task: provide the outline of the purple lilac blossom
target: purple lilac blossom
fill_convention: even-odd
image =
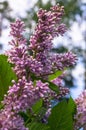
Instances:
[[[33,35],[30,39],[30,44],[29,46],[31,50],[32,48],[35,57],[37,60],[37,61],[41,62],[41,63],[43,66],[43,70],[42,75],[44,75],[52,73],[52,62],[50,58],[52,56],[49,56],[49,52],[52,48],[52,43],[53,45],[52,41],[54,37],[61,35],[63,35],[66,30],[66,26],[62,24],[61,23],[61,17],[63,16],[64,12],[63,6],[55,5],[57,6],[52,7],[50,11],[40,9],[38,13],[38,19],[39,17],[38,23],[35,29],[35,33]]]
[[[71,66],[72,66],[76,63],[75,62],[77,59],[76,55],[71,52],[66,52],[68,53],[60,54],[62,53],[58,54],[53,54],[53,57],[52,55],[51,60],[53,64],[53,70],[63,70],[68,67]]]
[[[52,7],[50,11],[40,9],[38,13],[38,18],[39,18],[37,26],[33,35],[30,39],[30,44],[28,47],[26,39],[23,36],[24,29],[25,25],[24,24],[21,20],[17,20],[16,22],[11,24],[11,30],[10,34],[13,38],[10,43],[12,47],[6,54],[8,55],[8,61],[14,65],[13,68],[18,78],[18,79],[17,83],[13,81],[13,86],[9,87],[7,94],[4,98],[3,105],[4,105],[4,109],[0,112],[0,129],[3,130],[15,130],[13,129],[20,130],[26,130],[28,129],[24,127],[24,122],[23,120],[18,114],[19,111],[26,111],[27,108],[31,108],[31,107],[38,99],[43,98],[46,103],[46,98],[47,100],[47,105],[49,101],[49,98],[59,98],[67,94],[70,91],[66,88],[62,87],[60,78],[58,78],[52,81],[54,83],[58,86],[60,91],[59,95],[54,93],[48,86],[48,82],[44,83],[40,80],[36,81],[35,87],[32,79],[31,74],[34,74],[39,77],[48,79],[48,75],[55,72],[55,70],[63,69],[72,65],[75,63],[76,59],[75,55],[69,52],[62,55],[57,54],[54,59],[54,55],[51,55],[50,52],[52,48],[52,42],[53,38],[57,36],[62,35],[65,33],[66,29],[65,25],[61,23],[61,18],[64,14],[64,10],[63,6],[61,6],[57,5]],[[29,54],[29,50],[33,52],[32,56]]]
[[[30,56],[28,51],[27,42],[25,38],[23,36],[23,32],[25,31],[24,28],[25,25],[24,24],[21,20],[17,20],[16,22],[11,24],[11,31],[10,33],[13,38],[9,44],[11,44],[12,47],[11,50],[7,51],[8,58],[9,62],[13,63],[14,65],[13,69],[16,73],[19,79],[20,78],[23,76],[27,76],[27,78],[29,77],[30,73],[30,71],[36,74],[36,75],[40,73],[41,71],[42,66],[40,62],[35,59],[31,56]]]
[[[61,69],[62,70],[65,68],[63,67],[68,67],[74,64],[76,59],[76,56],[70,52],[64,54],[50,55],[50,52],[52,48],[52,43],[53,45],[52,41],[56,36],[58,37],[59,35],[63,35],[66,31],[67,30],[66,26],[62,23],[61,22],[62,17],[64,13],[64,8],[63,6],[59,6],[59,4],[57,5],[53,7],[52,7],[50,11],[40,9],[38,13],[38,18],[39,18],[37,26],[36,26],[34,34],[32,35],[30,39],[30,43],[29,48],[33,51],[34,57],[35,57],[37,61],[41,62],[42,66],[43,64],[42,72],[41,76],[46,74],[48,75],[52,73],[53,71]]]
[[[86,126],[86,90],[84,90],[79,96],[76,100],[75,98],[75,102],[77,107],[77,112],[75,116],[75,122],[74,127],[75,125],[75,130],[80,128],[80,126],[83,126],[81,127]]]
[[[39,21],[38,19],[38,24],[33,35],[30,39],[30,44],[28,48],[26,40],[22,34],[24,30],[24,23],[19,20],[18,20],[14,23],[11,24],[11,33],[10,33],[13,37],[12,41],[9,43],[12,45],[12,49],[8,52],[9,61],[15,65],[14,70],[19,78],[20,78],[25,75],[25,76],[30,77],[30,72],[34,73],[38,76],[39,76],[43,77],[44,75],[48,77],[49,74],[53,73],[53,71],[61,69],[62,70],[66,67],[68,67],[74,64],[76,60],[76,56],[70,52],[63,54],[50,55],[50,51],[52,48],[52,40],[55,36],[62,35],[63,35],[66,30],[66,29],[65,25],[61,24],[61,18],[64,13],[63,8],[63,6],[56,5],[56,6],[51,8],[51,11],[48,11],[40,9],[38,13]],[[30,50],[34,53],[33,54],[32,56],[28,54],[28,50]],[[61,31],[61,32],[56,29],[59,27],[61,28],[65,31]]]
[[[6,108],[0,112],[0,130],[28,130],[28,128],[25,128],[23,119],[17,114],[15,113],[11,110],[10,109],[9,107],[8,109]]]

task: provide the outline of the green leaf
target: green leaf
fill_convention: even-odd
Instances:
[[[42,106],[43,102],[43,100],[41,99],[37,101],[32,107],[33,112],[36,114],[38,113]]]
[[[20,111],[18,114],[23,118],[24,122],[28,122],[27,121],[29,118],[28,114],[24,112]]]
[[[49,81],[47,81],[49,84],[49,88],[54,91],[58,94],[59,93],[59,89],[58,86],[53,83]]]
[[[28,126],[29,130],[51,130],[48,128],[50,127],[46,125],[41,123],[35,122],[33,122]]]
[[[58,76],[62,75],[63,71],[57,71],[53,74],[49,75],[48,80],[50,81],[58,77]]]
[[[37,121],[41,121],[41,120],[44,116],[47,110],[45,107],[42,107],[38,113],[37,117],[36,118]]]
[[[50,126],[50,130],[73,130],[73,124],[72,115],[68,107],[68,104],[66,100],[63,101],[59,103],[54,107],[52,109],[51,114],[48,120],[48,125]]]
[[[4,106],[1,102],[0,104],[0,111],[3,107],[4,109]]]
[[[73,116],[76,112],[76,105],[72,97],[70,97],[68,103],[68,108],[70,111]]]
[[[0,55],[0,101],[3,100],[4,94],[6,94],[7,91],[10,85],[12,85],[11,81],[14,79],[15,81],[17,79],[15,73],[12,71],[11,66],[7,61],[7,56],[3,55]]]

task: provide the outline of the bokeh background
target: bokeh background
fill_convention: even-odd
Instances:
[[[48,10],[51,6],[57,4],[55,3],[60,3],[60,5],[63,5],[65,9],[65,14],[62,20],[64,24],[65,23],[67,25],[68,29],[67,33],[62,37],[55,38],[53,41],[53,47],[52,51],[55,53],[63,53],[69,50],[70,51],[74,52],[77,55],[78,59],[76,64],[75,67],[71,68],[68,71],[67,69],[66,75],[64,79],[64,85],[70,88],[71,94],[74,97],[72,98],[76,98],[86,87],[86,0],[23,0],[25,1],[19,0],[0,0],[0,54],[4,53],[4,52],[10,48],[11,47],[7,44],[10,40],[9,33],[9,29],[10,23],[14,21],[18,18],[19,18],[25,22],[26,27],[26,31],[25,36],[27,39],[29,45],[29,39],[33,32],[36,25],[38,19],[37,18],[36,14],[40,7],[41,8],[46,9]]]

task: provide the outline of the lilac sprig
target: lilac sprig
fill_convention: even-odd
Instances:
[[[10,24],[11,29],[10,34],[12,36],[15,38],[19,39],[20,40],[22,39],[20,38],[24,38],[22,36],[22,32],[26,31],[24,29],[25,25],[24,22],[20,21],[21,20],[16,20],[15,24],[13,23]]]
[[[6,108],[0,111],[0,130],[28,130],[28,128],[25,128],[24,124],[24,120],[17,114],[11,110],[10,109],[9,107],[8,109]]]
[[[49,103],[51,99],[58,99],[61,97],[65,96],[70,91],[66,88],[62,87],[61,81],[62,82],[61,78],[57,78],[50,82],[57,84],[56,85],[58,86],[59,90],[59,94],[57,94],[50,89],[49,86],[48,82],[43,83],[41,79],[43,78],[44,79],[48,79],[48,76],[53,73],[57,70],[62,70],[66,67],[68,67],[74,64],[76,60],[76,56],[70,52],[63,54],[51,55],[50,52],[52,48],[52,41],[54,37],[61,35],[63,35],[67,29],[65,25],[61,23],[61,19],[64,13],[64,9],[63,6],[62,6],[57,5],[52,7],[50,11],[40,9],[37,15],[39,19],[38,22],[37,26],[33,35],[30,39],[30,44],[28,47],[26,39],[24,38],[23,33],[25,31],[24,27],[25,27],[24,23],[20,20],[16,20],[16,22],[11,24],[11,30],[10,34],[12,37],[12,39],[10,43],[12,47],[6,54],[8,55],[8,61],[13,64],[13,69],[15,72],[17,76],[18,80],[17,82],[13,82],[13,86],[9,87],[9,89],[6,96],[4,97],[4,101],[2,102],[4,106],[4,108],[0,113],[0,129],[3,130],[7,129],[12,130],[14,129],[19,130],[26,130],[28,129],[24,127],[24,123],[23,119],[17,114],[21,111],[27,111],[25,110],[31,108],[34,103],[41,98],[43,99],[46,104],[47,108],[49,108]],[[34,86],[34,80],[32,77],[33,74],[37,77],[41,78],[37,80],[36,79],[36,83]],[[30,55],[28,50],[33,51],[32,55]]]
[[[26,40],[23,36],[24,28],[24,23],[19,20],[18,20],[14,23],[11,24],[11,30],[10,34],[11,34],[13,38],[11,42],[9,43],[12,45],[12,49],[9,51],[8,52],[9,61],[14,64],[14,68],[13,68],[19,78],[23,77],[21,76],[27,76],[25,77],[30,78],[30,73],[33,73],[37,75],[35,76],[40,76],[43,78],[46,74],[48,78],[48,74],[49,75],[57,70],[61,69],[62,70],[66,67],[68,67],[74,64],[76,60],[76,56],[70,52],[64,54],[50,55],[50,51],[52,48],[52,40],[55,36],[62,35],[63,35],[66,30],[66,26],[61,23],[60,23],[62,15],[64,14],[63,7],[64,6],[60,7],[59,5],[55,5],[57,6],[52,7],[51,11],[48,11],[40,9],[38,13],[39,21],[38,19],[38,24],[33,35],[30,39],[30,44],[28,48]],[[33,52],[33,56],[29,55],[28,50],[29,49]],[[45,21],[44,19],[45,17]],[[65,31],[62,31],[63,30]]]
[[[75,117],[75,122],[74,127],[75,125],[75,130],[81,128],[79,127],[83,126],[81,127],[86,126],[86,90],[84,90],[79,96],[76,100],[75,98],[75,102],[77,107],[77,111]]]
[[[25,25],[24,24],[21,20],[17,20],[16,22],[11,24],[11,31],[10,33],[13,38],[9,43],[12,47],[11,50],[10,50],[6,53],[8,56],[8,61],[14,64],[13,70],[15,71],[17,76],[19,77],[17,78],[21,78],[22,76],[26,76],[27,78],[27,80],[29,80],[30,74],[30,72],[37,74],[35,75],[40,74],[42,66],[40,62],[33,58],[33,56],[30,56],[28,50],[26,39],[24,38],[23,33],[25,31],[24,28]]]
[[[50,11],[45,10],[41,9],[39,10],[38,14],[38,18],[39,18],[37,26],[36,26],[34,34],[31,36],[30,41],[29,49],[31,49],[36,60],[40,62],[41,62],[42,66],[43,65],[41,74],[40,76],[44,75],[48,75],[56,71],[57,70],[61,69],[62,70],[66,67],[68,67],[74,64],[76,60],[76,56],[70,52],[68,53],[62,54],[64,55],[60,54],[61,55],[57,54],[56,56],[54,55],[50,55],[50,52],[52,48],[52,43],[53,45],[52,41],[56,36],[58,37],[59,35],[63,35],[66,31],[67,30],[66,26],[62,23],[61,22],[62,17],[64,13],[64,8],[63,6],[59,6],[59,4],[57,5],[52,7]]]
[[[51,60],[53,65],[52,69],[55,70],[63,70],[68,67],[70,67],[74,65],[75,65],[76,62],[75,62],[77,59],[76,55],[71,52],[66,52],[68,53],[60,54],[53,54],[53,57],[52,55]]]

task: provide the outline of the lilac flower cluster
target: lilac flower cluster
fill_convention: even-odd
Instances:
[[[8,43],[12,45],[12,46],[11,50],[7,52],[7,54],[9,57],[9,61],[15,65],[14,68],[13,68],[16,73],[19,79],[20,78],[23,76],[27,76],[29,79],[30,71],[37,74],[40,73],[42,66],[40,63],[41,62],[39,62],[31,56],[30,56],[28,51],[26,39],[23,37],[24,27],[24,23],[22,21],[18,20],[16,22],[11,24],[11,31],[10,33],[12,37],[13,35],[14,40],[13,38],[11,42]]]
[[[53,38],[57,36],[62,35],[65,33],[66,29],[65,25],[60,23],[62,17],[64,13],[64,9],[63,6],[61,6],[57,5],[52,7],[50,11],[48,11],[40,9],[38,13],[38,18],[39,18],[37,26],[33,35],[30,39],[30,44],[28,47],[26,39],[23,37],[24,27],[24,23],[19,20],[18,20],[14,23],[11,24],[11,31],[10,33],[13,38],[11,42],[10,43],[12,46],[11,50],[6,53],[8,56],[8,61],[14,65],[13,68],[18,78],[18,82],[13,82],[13,86],[9,87],[9,89],[6,96],[4,97],[4,101],[2,102],[4,106],[4,108],[0,113],[0,130],[15,130],[13,129],[20,130],[26,130],[28,129],[24,127],[24,122],[22,118],[18,115],[19,111],[27,111],[25,110],[32,107],[32,106],[38,99],[43,98],[46,103],[46,99],[47,99],[47,103],[49,103],[49,99],[54,98],[58,99],[66,94],[70,91],[66,88],[62,87],[62,83],[61,85],[62,80],[60,77],[50,82],[57,84],[59,88],[59,94],[55,94],[49,87],[49,86],[48,82],[43,83],[41,80],[37,80],[35,86],[32,77],[33,74],[38,77],[45,79],[45,77],[48,81],[48,76],[53,73],[57,70],[62,70],[66,67],[68,67],[74,64],[76,60],[76,56],[70,52],[63,54],[52,55],[51,56],[50,51],[52,48],[52,42]],[[29,50],[32,51],[32,55],[29,54]]]
[[[60,23],[61,19],[62,15],[63,17],[64,12],[64,8],[62,5],[60,8],[59,4],[51,8],[51,11],[44,10],[40,9],[38,13],[38,18],[39,18],[37,26],[35,30],[35,32],[31,38],[30,39],[30,46],[29,46],[33,51],[34,57],[35,57],[37,61],[41,62],[42,66],[43,64],[42,75],[43,75],[46,74],[44,75],[52,73],[52,63],[53,63],[50,58],[52,56],[49,56],[49,52],[52,48],[52,42],[53,38],[59,35],[63,35],[66,30],[66,26],[65,25]]]
[[[13,47],[11,51],[10,50],[8,55],[9,57],[9,61],[10,61],[15,64],[14,71],[15,69],[15,71],[19,78],[20,77],[28,75],[29,77],[29,73],[32,72],[36,74],[38,76],[48,75],[52,73],[53,73],[53,71],[61,69],[62,70],[65,68],[63,67],[68,67],[74,64],[76,60],[76,56],[70,52],[63,54],[50,55],[50,53],[49,53],[52,48],[52,39],[57,36],[59,35],[63,35],[66,30],[66,26],[60,23],[62,15],[64,14],[64,11],[63,6],[62,6],[57,5],[53,7],[52,6],[51,11],[48,11],[40,9],[38,13],[38,18],[39,18],[37,26],[33,35],[30,39],[30,43],[29,47],[27,47],[26,40],[23,36],[22,34],[24,30],[24,23],[19,20],[16,21],[16,23],[11,24],[11,33],[10,33],[13,37],[14,38],[10,43]],[[33,54],[32,56],[28,55],[28,50],[30,50],[34,53]]]
[[[80,128],[80,126],[83,126],[81,127],[86,126],[86,90],[85,90],[81,93],[83,94],[78,95],[80,96],[75,100],[75,102],[77,106],[77,112],[75,116],[75,122],[74,127],[75,125],[75,130]]]
[[[71,52],[66,52],[68,53],[60,54],[53,54],[53,56],[51,58],[53,65],[53,70],[63,70],[67,67],[71,66],[75,64],[76,55]]]
[[[28,130],[28,128],[25,128],[23,119],[17,114],[13,112],[12,113],[12,109],[11,111],[9,107],[9,109],[6,108],[0,112],[0,130]]]

